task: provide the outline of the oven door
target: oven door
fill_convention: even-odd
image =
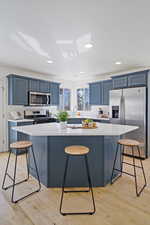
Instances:
[[[29,92],[29,105],[32,106],[37,106],[46,105],[50,105],[50,94],[43,93],[37,92]]]

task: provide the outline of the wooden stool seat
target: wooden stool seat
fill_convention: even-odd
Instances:
[[[19,150],[31,147],[32,146],[32,142],[30,141],[17,141],[19,142],[15,142],[11,144],[10,143],[10,148],[15,149],[19,149]]]
[[[138,141],[130,139],[120,139],[118,142],[118,144],[126,146],[139,146],[140,144]]]
[[[84,146],[78,145],[72,145],[74,146],[69,146],[65,148],[65,153],[72,155],[84,155],[88,153],[89,152],[89,148]]]

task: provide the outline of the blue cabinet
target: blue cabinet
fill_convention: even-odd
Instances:
[[[85,119],[83,118],[84,119],[80,118],[69,118],[67,123],[70,124],[81,124],[83,122],[81,121]]]
[[[105,80],[107,81],[103,81],[94,83],[90,83],[89,86],[89,92],[90,104],[93,105],[109,105],[109,92],[112,88],[112,80]]]
[[[8,75],[8,104],[11,105],[28,105],[28,95],[29,91],[38,92],[51,93],[51,105],[59,105],[59,83],[51,82],[43,80],[28,78],[30,77],[25,77],[17,75],[11,74],[12,75]]]
[[[42,80],[34,79],[29,79],[29,91],[37,92],[50,93],[50,88],[49,84],[50,82]]]
[[[59,105],[59,85],[61,84],[52,82],[50,84],[51,101],[51,105]]]
[[[110,123],[110,120],[97,119],[92,120],[95,122],[102,123]]]
[[[12,129],[12,127],[19,126],[32,125],[33,123],[32,121],[26,122],[25,122],[9,121],[8,124],[8,145],[9,145],[14,142],[19,141],[28,140],[28,135],[18,132]],[[19,154],[23,153],[25,152],[21,150],[19,153],[21,153]],[[14,152],[15,154],[15,151]]]
[[[38,92],[40,92],[40,80],[34,79],[29,79],[29,91]]]
[[[44,81],[40,80],[40,92],[46,93],[50,93],[50,89],[49,82],[48,81]]]
[[[128,87],[133,87],[142,86],[146,86],[147,84],[147,71],[141,71],[143,72],[138,72],[131,74],[128,75]]]
[[[118,89],[116,88],[120,89],[118,88],[124,88],[128,87],[128,77],[126,74],[125,76],[123,75],[124,76],[112,77],[113,87],[113,89]]]
[[[28,79],[26,78],[15,75],[9,75],[8,78],[8,104],[11,105],[28,105]]]
[[[102,105],[109,105],[109,91],[112,90],[112,80],[105,80],[107,81],[103,81],[102,86],[103,93],[102,94]]]
[[[147,86],[147,77],[148,71],[146,70],[144,71],[136,72],[125,75],[112,77],[113,85],[113,89],[125,88],[132,87]]]
[[[100,82],[96,82],[94,83],[90,83],[89,86],[89,103],[92,105],[101,105],[102,103],[102,83]]]

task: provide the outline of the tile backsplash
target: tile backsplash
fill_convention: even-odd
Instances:
[[[47,110],[49,110],[50,114],[51,112],[53,116],[54,115],[57,113],[57,106],[53,106],[41,107],[28,107],[20,106],[8,105],[7,110],[7,118],[9,119],[13,119],[11,115],[11,112],[20,112],[20,118],[23,118],[24,116],[24,110],[38,111],[38,110],[42,112],[43,110],[43,112]]]
[[[45,110],[49,110],[50,113],[52,113],[52,116],[57,114],[58,110],[58,107],[57,106],[41,107],[28,107],[20,106],[8,105],[7,112],[7,118],[9,119],[13,119],[10,113],[13,112],[20,112],[20,118],[23,118],[24,116],[24,110],[38,111],[38,110],[42,112],[47,111]],[[97,118],[99,109],[100,107],[103,111],[103,113],[108,115],[109,113],[109,106],[91,106],[91,110],[89,111],[80,111],[80,115],[87,116],[96,116]],[[70,114],[72,114],[71,110],[69,113]]]

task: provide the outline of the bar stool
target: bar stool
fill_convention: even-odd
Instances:
[[[63,216],[68,215],[76,215],[87,214],[91,215],[95,213],[96,209],[95,208],[95,204],[93,192],[91,179],[89,169],[87,154],[89,153],[89,148],[85,147],[86,146],[82,146],[72,145],[74,146],[69,146],[65,148],[65,152],[67,155],[66,161],[64,174],[62,186],[62,192],[60,206],[60,212]],[[88,180],[89,186],[89,190],[82,190],[70,191],[66,191],[64,190],[65,188],[66,177],[67,173],[68,165],[70,157],[71,156],[75,157],[79,156],[83,156],[85,160],[86,169]],[[67,212],[62,212],[62,205],[64,193],[73,192],[89,192],[91,190],[92,199],[93,205],[93,211],[85,212],[71,212],[73,213]]]
[[[141,196],[140,195],[146,186],[147,185],[146,178],[143,165],[141,158],[140,151],[140,143],[138,141],[130,139],[120,139],[117,144],[117,148],[115,156],[111,178],[111,184],[113,184],[118,178],[122,176],[122,174],[123,172],[124,173],[133,177],[134,177],[135,181],[135,185],[136,193],[137,196]],[[144,179],[144,184],[142,188],[138,191],[137,176],[136,172],[136,168],[138,168],[142,169],[142,171]],[[125,162],[124,161],[124,148],[125,146],[130,147],[132,151],[132,155],[129,157],[132,157],[133,161],[133,164]],[[120,170],[116,168],[115,168],[119,146],[123,147],[120,155]],[[130,166],[133,166],[134,170],[134,174],[126,173],[128,172],[123,171],[123,164],[126,164]],[[138,159],[140,162],[141,166],[136,165],[135,162],[135,156],[134,152],[135,148],[137,149],[139,158]],[[121,172],[121,174],[115,179],[113,179],[114,171],[118,171]]]
[[[35,193],[36,192],[40,191],[41,187],[38,170],[35,157],[35,154],[34,154],[32,142],[28,141],[20,141],[10,144],[10,149],[8,158],[6,168],[4,177],[2,187],[3,190],[8,190],[6,189],[12,188],[12,192],[11,199],[12,203],[16,203],[21,200]],[[20,198],[16,200],[14,200],[14,198],[15,186],[24,182],[28,181],[29,177],[30,167],[29,162],[29,158],[28,154],[30,149],[31,149],[32,154],[35,167],[35,169],[38,181],[39,188],[33,192],[32,192],[27,195]],[[27,178],[21,181],[16,183],[16,174],[17,164],[17,160],[19,153],[18,155],[18,150],[26,150],[25,154],[26,154],[27,172]],[[16,151],[15,160],[15,164],[13,177],[8,174],[8,169],[10,158],[12,151],[12,149],[15,149]],[[13,184],[9,186],[5,187],[5,183],[6,177],[7,176],[12,180]]]

